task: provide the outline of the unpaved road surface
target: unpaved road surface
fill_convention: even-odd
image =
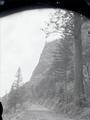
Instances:
[[[20,117],[19,115],[19,119],[18,117],[17,120],[72,120],[70,119],[65,116],[58,114],[56,114],[56,113],[45,108],[39,105],[32,105],[31,108],[24,112],[23,113]]]
[[[24,109],[20,112],[18,112],[14,114],[13,113],[13,117],[10,113],[10,116],[6,116],[3,120],[73,120],[69,118],[68,117],[61,114],[57,114],[53,111],[46,108],[40,105],[34,104],[30,106],[30,108],[29,106],[27,110],[24,110]]]

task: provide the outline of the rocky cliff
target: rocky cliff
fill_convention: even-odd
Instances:
[[[30,84],[37,85],[39,84],[39,82],[46,78],[47,75],[51,67],[54,60],[53,53],[56,51],[57,45],[60,41],[58,40],[55,41],[46,43],[41,55],[39,62],[34,71],[31,78],[30,83]]]

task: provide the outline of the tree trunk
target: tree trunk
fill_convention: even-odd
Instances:
[[[75,13],[74,16],[74,24],[75,25],[74,28],[75,26],[74,31],[75,38],[74,43],[75,47],[74,45],[75,49],[75,56],[74,60],[75,66],[75,82],[74,91],[74,95],[75,105],[79,107],[81,107],[83,104],[84,96],[84,92],[83,77],[83,68],[82,53],[82,47],[81,32],[81,16]]]

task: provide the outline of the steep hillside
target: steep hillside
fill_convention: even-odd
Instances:
[[[22,86],[21,86],[19,90],[21,102],[19,103],[21,104],[28,101],[32,103],[38,103],[43,104],[48,107],[51,108],[51,107],[53,108],[60,100],[64,101],[64,94],[66,94],[65,91],[65,79],[64,74],[65,76],[63,69],[64,63],[63,65],[61,60],[60,62],[61,55],[60,57],[60,49],[59,49],[61,44],[60,40],[56,40],[45,44],[45,46],[43,50],[39,61],[34,71],[33,71],[31,79],[26,83]],[[69,96],[71,96],[72,95],[73,83],[71,79],[72,79],[72,75],[70,79],[70,75],[72,68],[71,70],[70,66],[68,72],[66,71],[68,73],[67,76],[67,97],[69,92]],[[4,97],[3,103],[5,104],[7,103],[7,99]],[[71,97],[70,99],[72,99]]]
[[[39,82],[45,78],[46,78],[47,75],[49,70],[51,67],[54,60],[53,55],[54,51],[55,52],[57,44],[61,41],[57,40],[52,42],[46,43],[41,55],[39,62],[34,71],[31,78],[30,83],[30,84],[34,84],[35,85],[39,84]]]

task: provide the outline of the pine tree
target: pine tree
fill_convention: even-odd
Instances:
[[[16,79],[13,84],[13,88],[18,89],[21,85],[22,87],[22,77],[21,68],[19,67],[16,74]]]
[[[57,40],[58,38],[59,43],[57,43],[57,48],[55,52],[53,53],[54,61],[50,70],[51,71],[53,72],[48,74],[52,74],[54,71],[54,76],[56,83],[60,82],[64,82],[64,99],[66,102],[67,104],[67,96],[66,98],[67,94],[67,71],[70,70],[70,66],[72,66],[69,64],[72,64],[72,54],[73,56],[72,52],[73,40],[74,39],[72,34],[73,24],[73,14],[72,12],[68,12],[61,10],[56,10],[56,12],[52,15],[51,16],[49,23],[45,29],[46,37],[46,38],[53,34],[58,34]],[[50,29],[50,27],[51,25],[52,26],[51,28],[53,29]]]
[[[74,50],[72,46],[71,50],[73,51],[73,55],[75,56],[73,60],[74,68],[74,77],[75,75],[74,82],[75,80],[74,87],[74,101],[76,106],[79,107],[83,106],[85,98],[84,93],[83,75],[83,68],[82,51],[82,44],[81,33],[81,29],[82,19],[83,17],[75,13],[73,13],[69,11],[66,11],[58,10],[52,15],[54,16],[50,18],[49,24],[47,24],[47,29],[45,29],[46,31],[46,37],[47,37],[52,34],[54,33],[54,34],[56,33],[60,35],[58,36],[64,38],[64,42],[63,40],[59,43],[62,43],[62,46],[65,46],[60,49],[61,50],[59,51],[63,53],[59,53],[65,55],[61,57],[63,62],[62,67],[60,66],[62,68],[64,67],[66,69],[65,67],[68,66],[64,63],[67,63],[68,56],[69,54],[67,52],[66,48],[68,44],[69,43],[70,43],[69,39],[71,39],[73,42]],[[50,26],[52,26],[52,30],[50,32]],[[63,51],[66,50],[66,52]],[[49,27],[49,31],[48,29]],[[67,61],[64,61],[65,60]]]
[[[21,71],[20,67],[19,67],[16,74],[16,79],[13,83],[11,89],[11,90],[8,96],[8,101],[7,102],[9,108],[11,108],[9,109],[14,108],[15,112],[16,111],[16,107],[18,103],[19,105],[21,103],[21,99],[20,88],[22,84],[22,78]]]

